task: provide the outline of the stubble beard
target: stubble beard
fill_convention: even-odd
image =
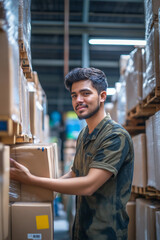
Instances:
[[[99,102],[95,109],[91,112],[83,116],[79,116],[77,115],[79,120],[88,119],[95,115],[99,110],[100,109],[100,105]]]

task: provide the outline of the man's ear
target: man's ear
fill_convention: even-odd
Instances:
[[[100,102],[103,102],[104,103],[106,99],[107,95],[107,92],[106,91],[102,91],[100,94],[100,99],[101,97]]]

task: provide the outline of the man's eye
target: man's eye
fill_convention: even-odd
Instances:
[[[71,97],[72,99],[76,98],[76,95],[71,95]]]
[[[84,92],[85,97],[86,96],[90,94],[89,92]]]

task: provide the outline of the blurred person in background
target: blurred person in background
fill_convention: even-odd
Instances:
[[[77,140],[76,152],[73,165],[70,171],[59,179],[53,179],[38,177],[31,174],[28,169],[11,159],[11,166],[10,175],[12,179],[28,184],[39,186],[58,192],[65,194],[69,194],[76,195],[76,214],[73,228],[72,239],[75,240],[115,240],[119,239],[127,240],[128,236],[127,230],[129,219],[126,210],[126,204],[130,197],[133,173],[133,163],[134,159],[133,146],[131,138],[127,131],[117,123],[112,120],[109,115],[105,112],[104,105],[107,95],[107,80],[105,74],[101,70],[93,68],[75,68],[65,76],[65,87],[69,90],[71,95],[73,108],[79,119],[86,119],[87,126],[81,131]]]

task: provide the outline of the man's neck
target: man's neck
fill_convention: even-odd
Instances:
[[[99,112],[90,118],[85,120],[87,121],[86,122],[88,126],[89,130],[89,134],[91,134],[98,124],[104,119],[106,115],[105,111],[101,112]]]

